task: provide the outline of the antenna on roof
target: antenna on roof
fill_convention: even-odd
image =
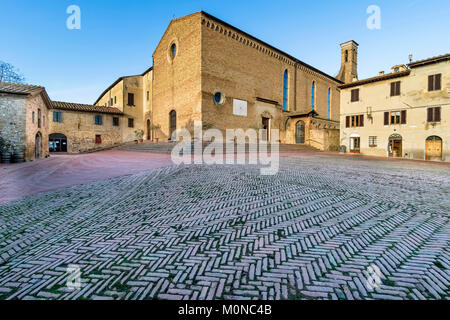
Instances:
[[[411,64],[413,60],[413,56],[411,53],[409,56],[409,61]]]

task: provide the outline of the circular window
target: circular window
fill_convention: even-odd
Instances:
[[[214,103],[218,105],[222,105],[224,103],[225,99],[225,97],[223,93],[219,91],[218,91],[214,93]]]
[[[177,50],[177,47],[175,43],[173,43],[170,48],[170,55],[172,59],[175,58]]]

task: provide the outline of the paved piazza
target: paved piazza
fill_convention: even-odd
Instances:
[[[315,154],[308,156],[291,156],[282,158],[280,173],[273,177],[260,176],[258,168],[250,166],[171,166],[71,187],[46,194],[35,195],[0,206],[0,299],[450,299],[450,166],[408,161],[394,161]],[[81,273],[81,288],[77,291],[67,285],[69,265],[79,266]]]

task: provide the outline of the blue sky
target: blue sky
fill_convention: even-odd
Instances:
[[[408,62],[408,56],[411,52],[416,60],[450,52],[450,1],[446,0],[319,0],[311,1],[259,0],[197,1],[111,0],[1,0],[0,11],[0,59],[13,64],[25,75],[27,83],[46,86],[51,99],[92,104],[101,92],[120,76],[141,73],[152,64],[152,53],[172,18],[177,18],[201,10],[205,11],[304,61],[333,76],[340,70],[340,43],[353,39],[359,43],[359,79],[376,75],[381,70],[389,71],[393,65]],[[66,29],[67,7],[73,4],[81,7],[81,30],[70,30]],[[366,26],[367,15],[366,10],[369,5],[378,5],[381,10],[381,30],[369,30]]]

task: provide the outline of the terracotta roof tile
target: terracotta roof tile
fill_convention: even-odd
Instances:
[[[54,109],[58,109],[72,111],[77,111],[97,113],[112,114],[123,115],[123,113],[120,109],[111,107],[97,106],[83,104],[73,103],[66,102],[52,101],[52,108]]]
[[[0,82],[0,92],[5,93],[28,95],[39,91],[44,90],[44,87],[32,85],[18,84],[14,83]]]

